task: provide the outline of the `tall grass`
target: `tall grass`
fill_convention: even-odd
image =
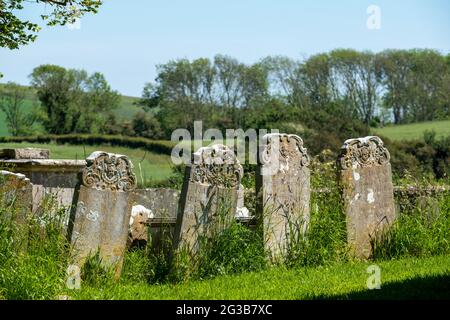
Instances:
[[[15,203],[21,199],[16,198],[11,202],[3,191],[0,195],[0,297],[6,299],[54,299],[59,292],[64,288],[64,277],[66,270],[68,254],[67,245],[61,225],[61,221],[64,211],[57,209],[54,202],[50,201],[44,202],[46,215],[33,215],[28,211],[25,221],[17,222],[16,216],[21,213]]]
[[[407,256],[422,257],[435,255],[450,254],[450,195],[449,193],[427,199],[427,203],[423,203],[423,198],[413,200],[416,204],[415,208],[411,211],[401,213],[392,227],[383,237],[379,242],[375,243],[374,252],[374,258],[378,260],[385,259],[398,258]]]
[[[172,239],[169,232],[158,250],[154,249],[151,244],[144,248],[137,248],[126,253],[120,282],[112,281],[112,276],[103,268],[98,256],[91,257],[82,270],[82,287],[105,291],[120,285],[137,284],[143,285],[182,282],[207,279],[221,275],[243,273],[262,270],[270,266],[260,233],[233,220],[224,220],[231,213],[223,208],[218,211],[224,218],[200,239],[201,244],[197,253],[198,259],[193,259],[189,252],[180,250],[170,265]],[[6,192],[0,192],[0,299],[55,299],[58,295],[70,293],[66,286],[67,270],[70,246],[64,235],[62,224],[64,211],[58,209],[53,198],[46,198],[38,213],[27,212],[26,220],[19,223],[16,218],[21,212],[15,198],[11,198]],[[313,190],[311,198],[311,213],[308,230],[304,236],[293,239],[283,263],[287,268],[310,267],[343,263],[351,259],[348,253],[345,216],[333,163],[325,161],[314,161],[311,166],[311,183]],[[412,256],[419,257],[450,254],[450,193],[439,195],[425,193],[419,197],[402,197],[397,200],[399,206],[398,219],[381,241],[375,244],[374,259],[378,261]]]

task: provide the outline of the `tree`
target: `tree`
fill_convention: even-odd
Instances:
[[[134,116],[132,120],[132,127],[135,136],[139,136],[151,139],[158,139],[162,137],[161,127],[157,119],[151,114],[143,111],[138,111]]]
[[[370,52],[360,52],[348,49],[339,49],[331,52],[330,55],[333,66],[335,83],[334,85],[341,93],[342,97],[353,109],[356,115],[367,125],[369,125],[377,106],[380,87],[380,80],[377,74],[377,56]]]
[[[27,91],[26,88],[12,82],[8,82],[7,84],[1,87],[0,96],[0,110],[4,112],[8,129],[10,133],[14,136],[26,135],[30,133],[32,129],[31,129],[36,119],[35,115],[32,111],[27,112],[24,110]]]
[[[95,73],[90,76],[83,70],[66,69],[55,65],[43,65],[34,69],[31,75],[31,83],[37,91],[37,95],[41,103],[45,117],[40,120],[47,131],[52,134],[85,133],[94,132],[101,133],[107,131],[107,122],[111,113],[118,105],[120,97],[117,92],[112,90],[101,73]]]
[[[395,125],[403,122],[408,112],[408,102],[409,98],[407,93],[410,79],[411,79],[411,53],[404,50],[385,50],[379,54],[380,68],[381,76],[383,84],[386,90],[383,96],[383,106],[387,109],[391,109]]]
[[[261,65],[267,70],[268,74],[269,87],[271,94],[283,98],[291,105],[302,109],[307,105],[306,104],[300,70],[301,66],[300,62],[284,56],[270,56],[265,58],[261,61]]]
[[[214,66],[215,70],[218,95],[217,100],[225,109],[235,108],[239,107],[242,102],[242,87],[241,76],[244,65],[237,60],[228,56],[216,55],[214,59]]]
[[[415,121],[422,121],[438,119],[444,119],[449,117],[449,109],[450,93],[448,89],[450,86],[450,68],[446,57],[433,50],[386,50],[379,54],[380,70],[382,82],[384,87],[383,104],[384,108],[393,112],[394,123],[401,123]]]
[[[87,13],[96,13],[102,2],[101,0],[0,0],[0,47],[12,49],[16,49],[20,46],[34,41],[37,37],[37,33],[40,29],[39,25],[35,22],[30,21],[19,18],[18,12],[24,8],[24,4],[34,2],[38,4],[44,4],[49,13],[40,15],[42,19],[49,26],[60,25],[64,25],[68,23],[74,23],[76,19]]]

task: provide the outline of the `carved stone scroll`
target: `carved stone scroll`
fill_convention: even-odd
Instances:
[[[258,172],[256,178],[257,211],[259,224],[261,228],[265,245],[274,260],[281,258],[286,254],[293,242],[298,240],[305,232],[309,221],[310,185],[310,172],[308,167],[310,160],[301,138],[297,135],[276,133],[263,136],[259,158]]]
[[[381,239],[383,234],[395,219],[395,209],[390,158],[390,154],[379,137],[370,136],[365,138],[351,139],[345,141],[338,159],[338,166],[340,170],[340,181],[342,188],[345,212],[346,212],[348,241],[354,256],[359,258],[366,259],[372,256],[374,242]]]
[[[85,186],[100,190],[125,191],[129,191],[135,189],[136,179],[132,171],[132,165],[130,161],[126,156],[102,152],[93,152],[86,160],[87,164],[82,173],[82,181]]]

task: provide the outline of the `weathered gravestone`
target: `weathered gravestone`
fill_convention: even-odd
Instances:
[[[31,213],[32,205],[32,185],[29,179],[23,174],[0,170],[0,200],[3,205],[12,209],[6,211],[7,214],[11,214],[10,218],[19,223],[25,223],[27,215]]]
[[[0,149],[0,165],[7,168],[12,171],[24,174],[32,183],[32,212],[39,215],[47,211],[49,206],[61,208],[64,208],[64,216],[62,222],[65,231],[69,218],[70,210],[73,200],[74,190],[78,182],[78,177],[79,173],[86,164],[85,160],[63,160],[49,159],[49,149],[23,148],[16,148],[14,149]]]
[[[345,141],[338,159],[338,165],[340,169],[340,182],[342,186],[343,197],[347,223],[348,242],[355,257],[366,259],[373,254],[373,242],[381,237],[383,233],[395,218],[395,209],[390,160],[390,156],[381,139],[375,136],[370,136],[365,138],[351,139]]]
[[[310,161],[307,153],[307,149],[303,147],[303,141],[298,135],[273,133],[263,136],[259,157],[259,163],[256,178],[256,186],[258,225],[263,234],[263,238],[265,246],[271,254],[271,258],[276,260],[284,256],[292,245],[303,236],[309,222],[310,186],[310,171],[308,167]]]
[[[0,149],[0,159],[12,159],[16,160],[23,159],[49,159],[50,153],[51,152],[47,149],[33,148],[16,148],[12,149]]]
[[[132,170],[132,163],[126,156],[102,152],[94,152],[86,159],[87,165],[82,171],[81,182],[75,196],[76,207],[72,215],[71,240],[74,254],[73,259],[73,264],[81,268],[88,256],[98,253],[104,266],[114,267],[116,278],[120,275],[128,234],[132,203],[131,195],[136,183],[135,175]]]
[[[232,222],[235,217],[237,201],[237,193],[243,173],[242,167],[232,151],[226,146],[218,144],[211,147],[203,147],[193,154],[193,163],[186,166],[185,178],[181,194],[174,239],[174,245],[177,250],[181,249],[186,250],[191,256],[195,256],[201,245],[202,240],[213,236]]]

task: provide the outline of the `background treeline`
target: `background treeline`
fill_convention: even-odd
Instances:
[[[64,68],[52,65],[43,65],[34,69],[30,76],[32,89],[38,101],[31,112],[21,107],[31,89],[11,83],[0,87],[0,108],[5,114],[9,132],[16,136],[39,134],[65,135],[70,134],[89,134],[106,135],[138,137],[156,140],[169,140],[172,132],[178,128],[186,128],[192,131],[194,121],[203,120],[203,129],[212,128],[273,129],[298,134],[303,138],[311,154],[319,154],[323,149],[337,150],[347,138],[370,135],[370,128],[392,123],[396,124],[436,120],[450,119],[450,54],[444,55],[437,51],[425,49],[399,50],[386,50],[379,53],[363,52],[347,49],[340,49],[299,60],[278,56],[266,57],[253,64],[245,64],[229,56],[217,55],[212,59],[202,58],[193,60],[177,59],[157,66],[157,77],[144,86],[142,97],[136,100],[133,113],[130,108],[128,117],[120,118],[115,111],[120,104],[121,96],[112,89],[102,74]],[[421,162],[438,177],[446,176],[449,160],[450,139],[430,137],[426,140],[416,141],[413,149],[410,143],[388,143],[399,161],[397,167],[412,170]],[[35,132],[36,124],[40,127],[40,132]]]
[[[362,52],[342,49],[312,56],[301,61],[283,57],[267,57],[252,65],[246,65],[230,57],[218,55],[212,61],[204,58],[191,61],[184,59],[172,61],[157,67],[158,75],[155,82],[146,84],[141,104],[153,112],[166,138],[176,128],[192,128],[193,121],[201,119],[206,123],[206,127],[225,128],[276,128],[303,133],[307,131],[324,133],[330,130],[341,132],[345,135],[362,132],[369,126],[377,126],[388,122],[405,123],[449,118],[450,92],[450,55],[444,56],[434,50],[388,50],[380,53]]]

